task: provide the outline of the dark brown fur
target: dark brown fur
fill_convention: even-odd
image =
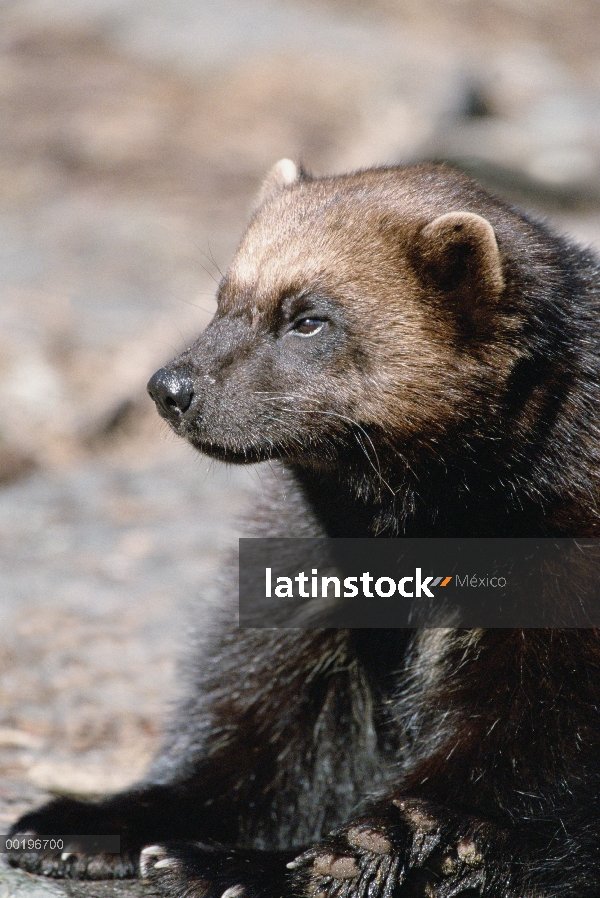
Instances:
[[[599,536],[600,277],[597,260],[445,167],[425,166],[372,170],[335,178],[310,179],[284,161],[268,177],[258,209],[219,291],[218,313],[199,341],[151,379],[149,388],[161,414],[201,452],[236,463],[273,460],[262,501],[248,525],[253,536]],[[16,830],[121,832],[124,848],[122,858],[16,859],[22,866],[54,875],[131,875],[142,853],[142,871],[168,896],[302,895],[311,898],[383,898],[424,895],[445,898],[473,890],[488,896],[595,895],[600,887],[600,639],[596,630],[236,630],[234,571],[221,609],[199,629],[189,695],[145,784],[93,805],[61,799],[20,820]]]

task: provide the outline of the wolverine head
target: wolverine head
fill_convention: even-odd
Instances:
[[[466,177],[441,165],[367,170],[340,177],[310,178],[288,160],[280,161],[264,183],[258,207],[218,292],[216,315],[194,345],[154,375],[147,387],[160,413],[178,433],[207,455],[239,464],[282,457],[298,464],[327,465],[373,446],[380,456],[407,457],[439,445],[458,427],[477,428],[494,413],[517,362],[526,351],[523,333],[528,313],[515,258],[538,252],[537,270],[546,264],[533,227]]]

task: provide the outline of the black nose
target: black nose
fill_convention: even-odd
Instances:
[[[152,377],[148,383],[147,388],[149,394],[156,404],[159,412],[162,416],[172,421],[177,421],[189,408],[194,394],[193,389],[193,382],[190,376],[181,371],[173,371],[166,368],[160,368]]]

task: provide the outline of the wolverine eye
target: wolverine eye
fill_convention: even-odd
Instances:
[[[307,317],[300,319],[294,323],[292,330],[295,333],[301,336],[311,336],[319,332],[322,328],[325,322],[321,319]]]

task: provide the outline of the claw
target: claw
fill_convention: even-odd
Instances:
[[[286,867],[291,870],[297,869],[303,865],[315,859],[318,854],[318,848],[311,848],[306,851],[287,864]]]
[[[166,851],[159,845],[151,845],[143,848],[141,852],[141,856],[147,857],[152,856],[160,857],[166,855]]]
[[[140,854],[140,873],[143,878],[147,878],[152,868],[156,869],[156,862],[160,863],[162,858],[166,858],[166,851],[159,845],[152,845],[144,848]]]
[[[240,898],[240,896],[244,894],[244,887],[240,884],[236,885],[228,888],[222,893],[221,898]]]

